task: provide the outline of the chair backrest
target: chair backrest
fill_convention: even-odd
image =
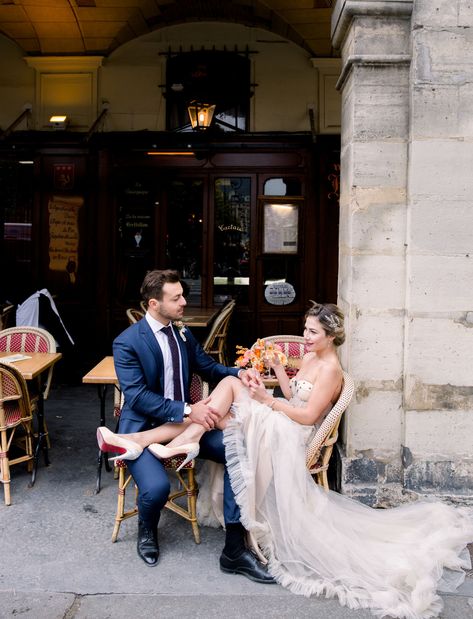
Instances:
[[[231,317],[235,307],[236,303],[233,299],[225,305],[217,316],[203,345],[203,349],[210,355],[216,358],[220,363],[227,364],[226,353],[226,339],[228,332]]]
[[[145,314],[140,310],[133,308],[129,308],[126,310],[126,314],[129,321],[130,326],[131,325],[137,322],[143,318]]]
[[[144,314],[147,312],[147,308],[145,303],[142,299],[140,302],[140,307]]]
[[[0,332],[0,351],[5,352],[56,352],[56,342],[53,336],[47,331],[39,327],[25,326],[6,328]]]
[[[23,421],[32,417],[30,400],[26,382],[18,369],[11,364],[0,362],[0,432],[8,428],[17,425]]]
[[[351,401],[354,391],[354,382],[350,375],[343,371],[343,385],[339,397],[313,437],[306,451],[306,464],[310,471],[314,467],[318,460],[322,449],[328,437],[331,435],[331,446],[336,440],[336,436],[333,435],[334,431],[337,433],[341,417]]]
[[[209,384],[205,381],[197,374],[193,374],[192,376],[190,388],[190,403],[192,404],[197,402],[208,397],[209,393]]]
[[[56,342],[53,336],[47,331],[39,327],[25,326],[13,327],[0,331],[0,352],[20,352],[24,353],[33,352],[39,352],[52,353],[56,352]],[[45,399],[48,397],[51,385],[53,372],[53,366],[49,369],[43,394]]]
[[[285,354],[288,360],[287,368],[287,373],[291,375],[291,370],[297,370],[305,353],[305,341],[302,336],[284,334],[280,335],[269,336],[264,338],[265,342],[271,342],[279,346]]]

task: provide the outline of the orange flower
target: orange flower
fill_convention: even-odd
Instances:
[[[287,358],[279,346],[271,342],[267,343],[263,339],[259,338],[251,348],[247,348],[240,346],[236,346],[237,357],[235,363],[239,368],[251,368],[256,369],[259,373],[263,374],[270,369],[268,361],[272,361],[277,354],[281,364],[285,366],[287,363]]]

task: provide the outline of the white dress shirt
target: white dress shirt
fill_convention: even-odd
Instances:
[[[161,349],[163,355],[164,367],[164,398],[174,399],[173,369],[171,352],[167,335],[162,332],[163,327],[167,326],[156,320],[147,311],[145,317],[152,330]],[[179,344],[176,339],[179,353],[181,373],[180,377],[181,389],[181,394],[186,393],[183,387],[182,368],[182,358]],[[174,329],[172,332],[174,337],[175,337]]]

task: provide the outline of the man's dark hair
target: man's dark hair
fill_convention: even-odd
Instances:
[[[153,298],[159,301],[161,301],[163,297],[163,286],[167,283],[177,283],[181,280],[178,271],[167,269],[169,270],[152,270],[147,273],[143,281],[140,291],[143,301],[147,307],[149,300]]]

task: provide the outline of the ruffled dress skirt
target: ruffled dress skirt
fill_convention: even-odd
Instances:
[[[303,426],[244,395],[234,406],[234,417],[224,432],[227,464],[233,490],[241,510],[241,522],[252,534],[268,560],[269,571],[281,585],[299,595],[337,597],[341,604],[353,609],[369,608],[375,616],[405,619],[427,619],[438,616],[442,608],[442,601],[436,591],[454,591],[464,580],[465,570],[471,567],[467,545],[473,538],[473,509],[457,508],[438,502],[422,501],[390,509],[374,509],[336,493],[328,492],[314,482],[305,465],[305,452],[312,428]]]

